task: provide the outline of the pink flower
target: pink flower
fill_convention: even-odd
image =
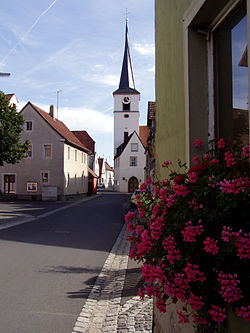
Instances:
[[[189,175],[189,179],[190,183],[196,183],[197,181],[197,176],[196,172],[190,172]]]
[[[237,316],[238,316],[243,318],[246,322],[250,322],[250,305],[246,306],[241,306],[241,308],[240,309],[236,308],[236,311],[235,309]]]
[[[174,193],[178,196],[182,196],[184,197],[190,193],[190,192],[185,185],[182,185],[176,184],[172,186],[173,188]]]
[[[203,160],[210,160],[211,159],[211,155],[208,153],[209,154],[204,154],[203,156]]]
[[[153,239],[158,240],[160,237],[162,233],[163,229],[163,228],[165,224],[163,217],[157,217],[155,221],[151,224],[150,228],[151,230],[151,234]]]
[[[205,246],[204,248],[206,252],[211,253],[214,255],[217,253],[218,253],[219,248],[216,244],[218,243],[218,240],[210,239],[210,237],[208,237],[203,241],[205,242],[203,242]]]
[[[169,160],[165,160],[162,164],[162,168],[168,167],[168,166],[172,164],[173,163]]]
[[[195,164],[199,163],[199,156],[198,155],[194,157],[193,160],[193,164]]]
[[[128,222],[129,222],[135,219],[136,215],[134,212],[129,211],[125,216],[125,221]]]
[[[190,298],[188,299],[187,303],[191,306],[193,310],[197,311],[201,310],[202,306],[204,306],[204,302],[202,302],[202,296],[196,296],[191,292]]]
[[[218,277],[217,279],[220,285],[220,288],[219,293],[224,299],[224,301],[230,303],[230,302],[234,302],[239,300],[243,297],[240,289],[237,285],[241,282],[237,279],[238,275],[236,274],[226,274],[222,272],[219,272]]]
[[[245,157],[249,157],[250,155],[250,146],[249,145],[245,145],[242,149],[243,154]]]
[[[147,184],[146,183],[142,183],[140,186],[140,191],[146,191],[147,189]]]
[[[198,270],[199,266],[197,265],[192,265],[191,263],[187,263],[187,265],[184,269],[183,271],[184,271],[187,277],[187,281],[189,282],[193,281],[194,282],[198,281],[202,283],[206,280],[206,277],[205,277],[203,272],[201,272]]]
[[[201,235],[201,232],[204,231],[203,227],[201,224],[202,221],[200,219],[197,226],[193,226],[191,221],[188,221],[184,230],[182,231],[181,232],[184,238],[184,241],[187,242],[194,242],[196,241],[196,237],[197,235]]]
[[[194,141],[194,146],[197,148],[203,145],[203,140],[198,138]]]
[[[175,311],[177,312],[179,319],[179,323],[189,323],[190,322],[186,315],[181,312],[177,310]]]
[[[133,222],[132,224],[131,222],[127,224],[127,229],[129,232],[133,232],[134,231],[134,227]]]
[[[230,167],[236,164],[235,158],[234,157],[232,153],[228,151],[228,153],[227,151],[224,155],[225,158],[224,158],[226,162],[227,167]]]
[[[158,296],[156,299],[156,306],[159,310],[160,312],[164,312],[165,314],[166,310],[166,307],[165,300],[161,297]]]
[[[229,227],[223,226],[222,235],[222,237],[221,237],[224,242],[229,242],[232,235],[232,229]]]
[[[168,261],[169,259],[170,264],[174,264],[174,260],[179,260],[180,258],[180,251],[176,249],[176,243],[174,237],[170,235],[170,236],[167,237],[163,239],[162,244],[164,249],[168,252],[167,257]]]
[[[205,317],[199,317],[195,314],[192,315],[193,320],[196,324],[200,326],[205,325],[207,325],[207,321]]]
[[[225,143],[224,139],[220,139],[217,143],[218,148],[224,148],[225,147]]]
[[[231,193],[235,195],[241,193],[239,192],[243,192],[250,187],[250,182],[249,178],[245,177],[245,178],[240,177],[240,178],[229,180],[225,179],[222,181],[218,183],[215,184],[219,186],[220,186],[220,190],[228,194],[232,194]]]
[[[224,321],[226,317],[225,312],[226,311],[225,308],[222,309],[217,306],[213,305],[211,305],[211,308],[213,309],[208,310],[209,313],[213,320],[217,322],[222,322]]]

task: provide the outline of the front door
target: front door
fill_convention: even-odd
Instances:
[[[4,175],[4,193],[8,194],[9,193],[14,193],[16,192],[15,175]]]
[[[132,177],[129,179],[128,186],[128,191],[129,193],[133,193],[137,188],[138,190],[138,179],[136,177]]]

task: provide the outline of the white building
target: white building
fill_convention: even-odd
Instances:
[[[125,45],[119,88],[113,92],[114,100],[114,171],[114,190],[121,192],[132,192],[140,186],[140,184],[144,182],[144,176],[146,163],[145,148],[143,143],[139,135],[139,109],[140,93],[135,88],[129,45],[128,34],[128,25],[126,20]]]
[[[21,142],[28,140],[30,145],[27,157],[23,159],[18,163],[13,165],[5,163],[0,168],[0,191],[6,196],[16,196],[23,199],[44,200],[54,200],[62,198],[66,196],[81,194],[86,194],[88,190],[88,157],[89,151],[65,125],[65,124],[55,118],[53,106],[51,106],[49,114],[33,104],[28,102],[21,111],[24,119],[23,130],[21,134]]]

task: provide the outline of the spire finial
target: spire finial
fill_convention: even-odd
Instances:
[[[126,22],[128,22],[128,17],[129,11],[128,13],[128,8],[126,8],[126,14],[125,12],[126,18]]]

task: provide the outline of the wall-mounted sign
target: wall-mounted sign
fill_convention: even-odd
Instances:
[[[27,185],[27,192],[37,192],[37,182],[28,182]]]

